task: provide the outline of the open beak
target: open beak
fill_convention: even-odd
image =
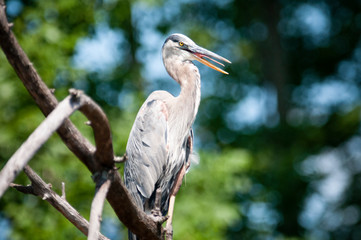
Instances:
[[[220,68],[216,66],[210,62],[205,59],[206,58],[209,60],[213,61],[215,63],[220,65],[224,67],[225,65],[217,60],[223,61],[224,62],[231,63],[230,61],[225,58],[218,55],[208,50],[198,46],[193,46],[195,47],[189,47],[189,51],[192,53],[196,60],[209,67],[224,74],[228,74],[229,73]]]

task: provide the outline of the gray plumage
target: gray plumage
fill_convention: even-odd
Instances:
[[[159,187],[162,191],[161,206],[161,211],[163,215],[167,214],[170,194],[176,177],[181,168],[190,161],[192,144],[189,140],[193,138],[191,127],[195,119],[200,101],[200,89],[201,85],[199,72],[197,67],[192,62],[192,60],[197,60],[219,71],[223,71],[212,65],[205,63],[204,57],[211,57],[219,59],[223,61],[229,61],[205,49],[198,46],[190,39],[184,35],[180,34],[173,34],[167,38],[162,48],[163,61],[169,75],[181,85],[181,93],[176,97],[165,91],[156,91],[150,94],[140,109],[137,115],[133,126],[130,133],[126,149],[128,159],[125,164],[124,176],[126,185],[138,206],[148,213],[154,208],[155,192]],[[130,233],[130,239],[135,239],[134,235]]]

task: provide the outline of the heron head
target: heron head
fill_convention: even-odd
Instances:
[[[182,34],[177,33],[169,36],[164,43],[162,50],[163,58],[164,63],[166,59],[178,59],[182,61],[191,61],[196,60],[209,67],[222,73],[227,74],[227,72],[208,61],[206,59],[210,60],[219,65],[224,66],[221,62],[217,61],[218,60],[229,63],[231,63],[230,61],[208,50],[197,45],[196,43],[186,36]]]

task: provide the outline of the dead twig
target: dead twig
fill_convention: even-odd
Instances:
[[[31,185],[25,186],[20,185],[16,184],[11,184],[12,187],[21,192],[27,194],[31,194],[39,197],[48,202],[56,209],[84,234],[87,235],[88,233],[89,223],[86,219],[81,216],[79,212],[75,209],[62,197],[57,194],[51,189],[51,185],[44,182],[29,166],[25,166],[24,171],[28,177],[31,181]],[[104,240],[109,240],[108,238],[101,234],[102,233],[97,232],[97,239]]]
[[[92,202],[91,208],[90,219],[90,223],[88,235],[88,240],[93,240],[98,239],[98,234],[100,229],[100,225],[103,207],[106,196],[110,187],[112,175],[113,175],[113,170],[112,170],[108,172],[104,171],[100,174],[97,174],[101,176],[94,177],[96,184],[96,191],[95,196]]]

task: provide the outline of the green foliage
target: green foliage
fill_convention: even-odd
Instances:
[[[225,150],[222,154],[214,152],[204,153],[200,155],[201,161],[198,165],[192,166],[190,171],[186,176],[184,183],[176,200],[174,226],[175,239],[223,239],[228,226],[233,224],[239,217],[239,206],[234,202],[235,192],[248,192],[252,181],[246,175],[250,168],[252,159],[248,152],[240,150]]]

